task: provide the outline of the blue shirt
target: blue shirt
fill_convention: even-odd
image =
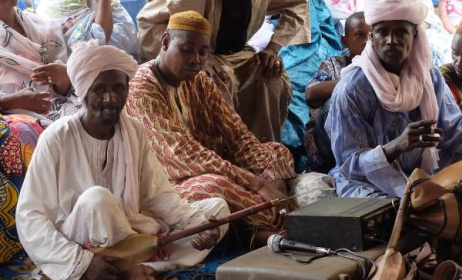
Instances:
[[[334,90],[329,113],[325,124],[325,128],[331,140],[331,145],[336,161],[336,166],[328,173],[336,179],[337,195],[344,197],[402,197],[407,177],[416,167],[420,167],[423,149],[417,148],[402,154],[392,163],[388,163],[381,146],[399,137],[410,122],[421,120],[419,107],[409,112],[391,112],[384,109],[381,105],[371,85],[361,69],[357,68],[344,75]],[[450,92],[441,74],[437,69],[432,69],[431,75],[436,95],[439,112],[437,127],[444,129],[443,140],[437,147],[440,158],[439,163],[440,168],[462,159],[462,115]]]

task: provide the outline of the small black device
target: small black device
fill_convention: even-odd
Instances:
[[[334,197],[320,200],[290,213],[285,216],[285,227],[287,231],[287,239],[302,243],[334,249],[341,248],[345,248],[355,251],[363,251],[378,244],[378,240],[388,241],[391,233],[396,216],[396,212],[399,205],[399,199],[369,198],[345,198]]]

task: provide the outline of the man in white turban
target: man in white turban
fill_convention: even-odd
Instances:
[[[355,59],[351,65],[342,71],[342,78],[334,90],[331,107],[325,126],[331,140],[331,145],[336,161],[336,166],[329,172],[336,180],[338,195],[345,197],[401,197],[409,174],[418,166],[431,173],[462,158],[462,116],[449,91],[440,72],[436,69],[432,69],[430,52],[423,22],[427,13],[427,8],[423,3],[406,0],[372,0],[367,2],[365,13],[366,23],[371,26],[371,37],[361,55]]]
[[[175,193],[145,137],[141,124],[126,115],[123,110],[128,92],[128,82],[137,70],[137,63],[129,55],[112,46],[99,46],[95,40],[76,46],[68,62],[68,74],[79,98],[86,108],[83,113],[61,119],[47,128],[40,138],[20,194],[17,210],[17,226],[21,242],[31,258],[44,273],[52,279],[154,279],[155,272],[174,268],[178,266],[190,266],[202,261],[211,249],[225,234],[227,226],[212,229],[170,245],[168,249],[169,259],[141,264],[121,275],[113,263],[114,259],[94,254],[87,249],[94,246],[109,247],[130,235],[138,233],[161,235],[203,223],[211,216],[222,217],[229,214],[229,209],[225,201],[220,199],[209,199],[189,204]]]

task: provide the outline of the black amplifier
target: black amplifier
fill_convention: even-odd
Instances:
[[[324,247],[332,249],[345,248],[355,251],[363,251],[373,246],[377,245],[379,240],[388,241],[392,230],[399,204],[399,199],[367,198],[345,198],[333,197],[318,201],[290,213],[285,216],[285,227],[287,231],[287,239],[320,247]]]

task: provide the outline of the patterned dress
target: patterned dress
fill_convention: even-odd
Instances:
[[[441,65],[440,69],[446,82],[450,89],[456,102],[461,110],[462,110],[462,78],[458,76],[456,72],[452,63],[449,64]]]
[[[15,213],[19,195],[24,178],[25,173],[31,159],[32,153],[37,143],[38,136],[44,129],[37,123],[35,119],[26,115],[0,115],[0,263],[8,261],[17,255],[22,249],[16,230]]]
[[[43,125],[45,117],[23,109],[24,114],[20,115],[10,111],[6,112],[0,109],[0,263],[7,262],[18,255],[22,248],[17,235],[15,216],[16,207],[26,170],[39,136],[43,129],[36,120],[40,117]],[[22,35],[9,26],[0,21],[0,39],[3,43],[0,47],[0,96],[6,96],[32,85],[30,78],[33,69],[44,64],[60,61],[64,62],[68,59],[61,32],[56,32],[56,25],[45,18],[41,18],[36,15],[15,9],[16,20],[23,28],[27,36]],[[65,97],[57,94],[50,88],[52,95],[52,107],[46,121],[54,120],[64,114],[76,111],[77,107]],[[35,116],[30,117],[26,113]]]
[[[126,106],[128,114],[139,119],[143,124],[153,149],[181,197],[194,201],[212,197],[221,197],[227,201],[232,212],[263,202],[261,197],[246,188],[257,174],[270,182],[279,179],[289,179],[296,176],[293,170],[293,157],[283,145],[276,143],[260,143],[257,139],[245,126],[238,115],[222,97],[220,92],[211,79],[201,72],[190,81],[183,81],[177,89],[164,83],[152,61],[140,66],[136,75],[130,83],[130,91]],[[271,212],[267,210],[248,217],[244,221],[247,226],[258,226],[271,229]]]
[[[308,158],[308,163],[306,169],[307,172],[316,171],[316,172],[327,173],[335,166],[335,160],[331,151],[330,145],[330,141],[324,130],[324,124],[329,108],[330,102],[326,102],[319,108],[310,108],[310,119],[306,126],[306,131],[304,135],[304,143]],[[322,82],[336,80],[340,78],[340,70],[352,62],[349,57],[349,53],[346,51],[340,56],[331,57],[323,61],[306,88],[309,88]]]

